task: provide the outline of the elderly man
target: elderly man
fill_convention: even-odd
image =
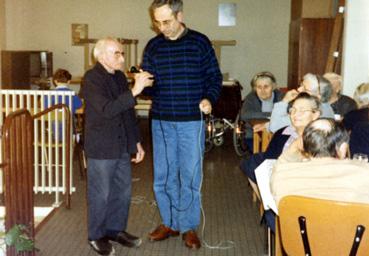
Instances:
[[[287,111],[288,103],[294,99],[301,92],[305,92],[311,95],[318,97],[321,103],[320,112],[321,110],[321,116],[327,118],[334,118],[334,114],[333,110],[328,102],[331,96],[332,92],[332,86],[328,80],[320,76],[308,73],[303,78],[301,85],[297,90],[293,89],[288,91],[285,95],[282,101],[275,103],[272,112],[269,126],[269,130],[274,133],[281,128],[290,125],[290,120]]]
[[[342,77],[339,75],[335,73],[331,72],[323,74],[325,75],[322,76],[331,82],[332,88],[332,94],[329,100],[329,102],[335,114],[335,115],[339,115],[337,119],[342,119],[346,113],[347,113],[353,110],[357,109],[357,105],[355,101],[351,98],[347,96],[341,94],[342,86]]]
[[[153,74],[155,78],[155,83],[151,91],[153,103],[151,112],[152,120],[152,132],[154,155],[154,192],[162,220],[162,224],[149,234],[149,238],[152,242],[166,239],[171,236],[178,236],[181,231],[186,246],[193,249],[199,249],[201,244],[195,231],[200,223],[202,167],[202,162],[204,149],[205,133],[202,113],[206,114],[210,113],[220,93],[222,82],[222,78],[214,50],[208,38],[199,32],[187,28],[183,22],[183,0],[154,0],[150,6],[153,22],[159,34],[148,42],[144,52],[142,68]]]
[[[277,205],[284,196],[291,195],[297,195],[332,200],[363,203],[369,203],[369,177],[368,173],[369,169],[369,164],[348,159],[346,157],[348,150],[348,145],[349,135],[342,125],[330,119],[319,119],[309,124],[305,129],[301,140],[294,142],[287,151],[284,152],[278,160],[273,170],[271,180],[271,190]],[[302,154],[299,149],[303,148]]]
[[[86,103],[85,114],[85,151],[87,158],[88,180],[88,237],[90,246],[100,255],[110,255],[114,250],[110,241],[114,241],[128,247],[138,247],[141,243],[141,239],[126,232],[127,223],[131,194],[131,154],[137,154],[132,161],[138,163],[144,159],[144,151],[140,142],[140,135],[134,110],[135,98],[145,87],[152,85],[151,75],[145,71],[135,75],[135,83],[132,89],[128,88],[126,77],[122,71],[122,65],[124,61],[122,45],[114,39],[110,38],[98,40],[93,53],[97,62],[91,70],[87,71],[84,77],[84,85],[82,91]]]

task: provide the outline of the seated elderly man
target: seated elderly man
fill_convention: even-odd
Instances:
[[[342,76],[332,72],[324,73],[323,77],[330,81],[330,82],[332,86],[332,94],[329,100],[329,102],[336,116],[338,116],[339,117],[335,119],[341,120],[345,114],[353,110],[357,109],[357,105],[354,99],[345,95],[341,94],[342,86]]]
[[[369,177],[368,173],[369,169],[369,164],[349,159],[346,159],[348,148],[349,135],[342,125],[328,119],[322,119],[311,122],[305,129],[303,133],[302,140],[296,140],[279,158],[273,170],[271,180],[271,190],[277,206],[282,198],[288,195],[297,195],[332,200],[362,203],[369,203]],[[304,149],[300,152],[301,147]]]
[[[275,103],[271,115],[269,127],[269,131],[273,133],[283,127],[291,125],[287,110],[288,108],[288,103],[294,99],[301,92],[305,92],[311,95],[318,97],[321,103],[320,109],[321,113],[321,117],[328,118],[334,118],[334,113],[332,108],[328,102],[331,96],[332,92],[332,85],[328,80],[323,77],[308,73],[304,76],[300,87],[296,90],[294,89],[287,92],[282,100],[282,101]]]

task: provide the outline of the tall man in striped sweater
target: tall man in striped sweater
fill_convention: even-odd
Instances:
[[[181,233],[186,246],[193,249],[201,248],[201,243],[195,231],[200,223],[202,168],[202,161],[204,150],[205,133],[202,113],[209,114],[220,93],[222,82],[222,78],[217,60],[209,39],[204,35],[196,31],[187,28],[183,22],[183,5],[182,0],[154,0],[150,7],[154,25],[159,34],[149,41],[144,52],[142,68],[153,75],[155,81],[153,87],[145,91],[152,95],[152,131],[154,154],[154,191],[162,220],[162,224],[149,234],[149,240],[154,241],[160,241],[172,236],[177,236]]]

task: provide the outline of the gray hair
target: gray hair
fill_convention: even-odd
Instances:
[[[321,76],[317,76],[319,83],[319,92],[321,97],[320,99],[322,103],[328,102],[331,97],[333,90],[332,84],[331,84],[329,80]]]
[[[328,102],[332,94],[333,89],[331,83],[325,78],[321,76],[308,73],[304,75],[303,80],[306,80],[311,82],[313,92],[320,95],[320,101],[323,103]]]
[[[120,44],[118,40],[112,37],[108,37],[98,40],[93,50],[93,55],[95,59],[96,60],[100,60],[102,56],[105,52],[107,48],[107,45],[113,42],[119,44]]]
[[[182,0],[154,0],[151,5],[150,7],[150,11],[152,14],[154,10],[167,4],[172,11],[174,15],[177,15],[178,13],[183,11],[183,4]]]
[[[312,91],[317,94],[319,93],[319,82],[317,76],[313,74],[309,73],[308,73],[303,76],[303,80],[310,81],[310,82],[312,86]]]
[[[347,131],[344,127],[342,123],[338,123],[331,119],[318,119],[308,124],[304,130],[303,135],[303,144],[304,152],[313,157],[338,157],[338,150],[340,146],[344,143],[348,144],[349,140],[349,135]]]

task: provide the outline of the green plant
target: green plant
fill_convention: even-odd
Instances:
[[[25,225],[17,224],[12,227],[8,232],[0,232],[0,236],[4,238],[4,241],[7,246],[14,246],[17,252],[30,251],[34,250],[34,241],[29,237],[27,228]]]

